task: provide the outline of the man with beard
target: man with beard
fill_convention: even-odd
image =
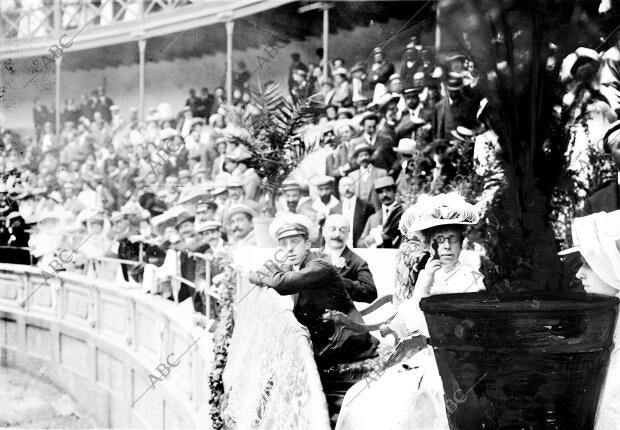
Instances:
[[[299,322],[308,327],[319,371],[335,363],[353,362],[375,356],[378,342],[367,333],[359,334],[349,334],[340,347],[328,348],[334,329],[333,323],[323,320],[323,314],[328,310],[342,312],[355,322],[364,323],[361,315],[356,309],[336,268],[321,256],[310,251],[311,245],[309,234],[312,223],[308,218],[298,214],[287,214],[273,221],[269,228],[271,236],[279,242],[275,257],[275,261],[286,261],[281,267],[273,265],[267,273],[260,271],[250,271],[249,280],[254,284],[275,289],[281,295],[294,295],[293,313]]]
[[[228,191],[230,204],[240,204],[248,206],[254,210],[254,211],[258,212],[259,208],[259,204],[256,202],[247,198],[244,185],[242,179],[238,177],[231,177],[227,183],[227,189]]]
[[[369,269],[367,262],[354,252],[347,245],[348,239],[350,235],[350,225],[348,220],[343,215],[337,214],[332,214],[326,219],[323,231],[323,237],[325,241],[325,246],[323,250],[333,265],[339,272],[342,278],[348,293],[353,301],[370,303],[377,299],[377,291],[372,274]]]
[[[365,143],[357,144],[352,155],[359,167],[359,169],[349,173],[348,177],[352,179],[355,193],[357,197],[370,203],[377,209],[381,206],[373,185],[375,180],[381,177],[387,176],[387,170],[375,167],[372,163],[371,156],[374,151],[372,147]]]
[[[330,214],[342,214],[347,221],[349,226],[352,226],[352,234],[349,234],[346,243],[348,247],[352,248],[358,241],[368,219],[374,212],[374,208],[367,202],[358,198],[355,194],[353,186],[355,182],[349,177],[343,177],[340,181],[338,185],[340,196],[340,202],[337,206],[330,210]]]
[[[229,209],[225,218],[225,224],[229,233],[228,238],[235,247],[244,246],[255,246],[257,245],[253,227],[253,219],[256,215],[256,212],[248,206],[243,204],[233,204]]]
[[[375,181],[374,186],[381,204],[381,209],[371,216],[368,220],[358,243],[358,247],[379,248],[399,248],[401,237],[398,225],[403,212],[402,205],[396,201],[396,187],[392,177],[381,177]]]
[[[308,214],[312,214],[309,218],[313,220],[315,226],[318,225],[318,233],[316,236],[311,231],[311,238],[315,246],[320,246],[321,234],[321,230],[324,222],[331,210],[340,203],[333,195],[333,188],[334,178],[326,175],[321,175],[313,178],[311,182],[316,186],[318,197],[313,200],[305,200],[299,207],[299,213]]]
[[[202,265],[202,260],[194,258],[191,254],[195,252],[202,253],[209,248],[209,245],[197,239],[194,226],[195,216],[186,216],[177,223],[176,228],[181,238],[181,242],[176,246],[179,251],[181,277],[193,283],[194,284],[197,265]],[[179,303],[190,297],[194,297],[195,291],[194,287],[182,282],[178,294],[178,301]]]

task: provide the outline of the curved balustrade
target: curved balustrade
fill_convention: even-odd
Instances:
[[[18,367],[46,377],[72,395],[104,427],[185,428],[209,428],[207,375],[212,353],[211,335],[194,324],[195,314],[180,305],[133,290],[117,288],[112,283],[65,272],[48,277],[35,267],[6,264],[0,264],[0,346],[3,365]]]
[[[17,8],[13,2],[9,0],[5,6],[4,1],[0,21],[0,59],[19,58],[50,54],[49,49],[55,45],[62,46],[62,52],[89,49],[155,37],[228,21],[251,15],[292,2],[292,0],[101,0],[96,2],[91,0],[56,0],[52,2],[34,1],[27,3],[27,7]]]

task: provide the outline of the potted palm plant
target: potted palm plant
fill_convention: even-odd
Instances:
[[[229,105],[222,105],[233,131],[228,137],[232,143],[245,146],[253,156],[251,163],[261,180],[261,187],[263,191],[263,213],[254,220],[257,240],[267,246],[271,241],[267,228],[276,212],[276,199],[282,183],[300,164],[306,155],[318,148],[321,137],[320,129],[313,125],[318,115],[324,110],[324,106],[309,99],[291,100],[283,95],[277,83],[269,83],[263,88],[259,85],[258,89],[251,91],[252,102],[244,111]]]
[[[597,404],[608,362],[617,310],[617,299],[563,291],[561,263],[557,255],[558,247],[552,227],[553,196],[566,163],[565,154],[569,140],[566,115],[562,108],[562,88],[558,77],[560,62],[549,60],[560,58],[596,37],[599,27],[588,18],[593,6],[574,1],[530,0],[519,1],[487,0],[456,1],[444,0],[439,4],[445,21],[442,28],[454,30],[453,41],[472,56],[481,77],[480,88],[489,101],[489,123],[498,136],[505,182],[500,188],[485,215],[483,240],[490,261],[484,268],[486,293],[439,295],[424,299],[420,305],[425,314],[445,392],[451,429],[489,428],[584,429],[593,427]]]

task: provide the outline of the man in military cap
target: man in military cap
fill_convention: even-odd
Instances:
[[[395,183],[392,177],[386,176],[375,180],[374,185],[375,190],[381,203],[381,208],[369,218],[362,234],[358,242],[358,247],[381,248],[398,248],[401,241],[401,237],[398,225],[404,210],[402,206],[396,199],[396,188]]]
[[[333,323],[323,320],[323,315],[327,310],[338,311],[345,314],[355,322],[363,323],[363,319],[355,307],[337,270],[331,263],[310,251],[311,245],[309,238],[311,222],[308,218],[298,214],[288,214],[274,220],[270,226],[270,235],[279,242],[275,260],[285,262],[282,267],[272,266],[270,273],[251,271],[249,277],[251,282],[258,285],[275,289],[280,295],[293,295],[294,306],[293,312],[299,322],[308,328],[319,369],[323,369],[335,363],[353,362],[376,355],[377,340],[367,333],[349,336],[340,347],[329,347],[329,339],[334,331]]]

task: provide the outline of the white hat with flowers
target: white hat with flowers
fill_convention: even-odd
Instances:
[[[413,232],[426,230],[434,227],[448,225],[470,225],[477,224],[480,219],[480,212],[479,208],[465,201],[464,197],[457,193],[448,193],[434,196],[423,195],[419,197],[418,202],[406,210],[402,216],[399,225],[400,230],[403,235],[409,239],[412,239]]]

